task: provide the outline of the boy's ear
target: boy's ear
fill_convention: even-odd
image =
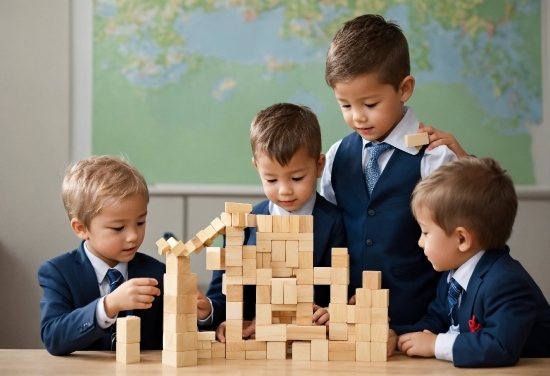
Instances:
[[[251,160],[251,162],[254,168],[257,170],[258,168],[254,157],[252,157]]]
[[[411,76],[409,75],[404,78],[401,82],[399,86],[400,101],[403,103],[407,102],[410,98],[411,97],[414,90],[415,83],[415,79]]]
[[[88,234],[87,229],[83,222],[75,218],[73,218],[70,223],[71,227],[73,231],[79,238],[83,240],[87,240],[88,238]]]
[[[475,234],[470,230],[466,228],[462,227],[458,227],[455,231],[458,241],[458,247],[459,251],[464,252],[468,251],[469,250],[474,246],[475,240]]]
[[[321,177],[326,163],[326,158],[325,154],[321,154],[317,162],[317,178]]]

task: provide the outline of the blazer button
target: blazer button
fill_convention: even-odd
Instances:
[[[368,215],[370,216],[374,216],[376,212],[374,211],[376,210],[370,209],[368,211]]]
[[[367,239],[366,241],[366,245],[369,246],[370,246],[374,243],[373,242],[371,239]]]

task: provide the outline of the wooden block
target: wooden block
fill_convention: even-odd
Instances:
[[[347,323],[356,323],[356,306],[354,305],[347,305]]]
[[[355,361],[356,357],[356,342],[340,341],[329,341],[329,361]]]
[[[287,340],[316,340],[320,339],[325,340],[326,338],[326,326],[322,325],[309,325],[305,326],[292,324],[288,324],[287,327]]]
[[[226,320],[226,340],[229,341],[238,341],[242,340],[243,322],[242,318],[239,320]]]
[[[225,358],[225,343],[217,342],[213,342],[212,345],[212,357],[213,359],[218,358]]]
[[[290,231],[290,215],[284,215],[282,216],[281,217],[281,232],[285,233],[289,233]]]
[[[192,332],[197,333],[197,314],[195,311],[194,313],[190,313],[186,314],[186,326],[187,332]]]
[[[190,274],[190,259],[187,257],[179,257],[175,256],[172,252],[166,253],[166,273],[171,274]]]
[[[299,252],[313,252],[314,249],[313,244],[313,240],[299,240]]]
[[[225,244],[227,249],[227,246],[243,246],[243,237],[241,233],[240,235],[236,236],[227,236],[226,234],[225,240]]]
[[[314,301],[314,290],[313,285],[298,285],[296,286],[297,294],[297,303],[313,303]]]
[[[243,267],[241,266],[226,266],[226,273],[224,273],[228,276],[243,276]]]
[[[257,253],[256,256],[256,269],[263,269],[263,253]]]
[[[271,281],[271,303],[274,304],[284,304],[284,279],[282,278],[272,278]]]
[[[185,313],[192,313],[196,312],[197,306],[197,294],[189,294],[185,295],[174,296],[166,295],[163,296],[163,309],[164,313],[180,314]]]
[[[272,308],[271,304],[258,304],[257,302],[256,307],[256,325],[270,325],[273,323],[272,318]]]
[[[372,307],[371,310],[371,323],[374,324],[380,323],[383,324],[388,322],[388,308],[384,308]]]
[[[187,256],[191,254],[192,253],[200,253],[203,247],[203,245],[197,246],[195,242],[194,243],[195,238],[194,238],[190,240],[185,244],[185,249],[186,249],[183,255]]]
[[[161,256],[162,255],[170,251],[171,249],[170,245],[164,238],[160,238],[156,243],[156,244],[158,248],[158,252]]]
[[[229,266],[241,266],[242,268],[243,253],[243,249],[242,245],[238,246],[232,245],[234,246],[226,246],[225,249],[225,264],[226,268]]]
[[[258,360],[267,359],[267,352],[266,350],[260,351],[262,350],[247,350],[246,352],[245,359],[248,360]]]
[[[357,288],[356,291],[356,305],[362,307],[367,307],[369,308],[373,305],[371,304],[372,298],[372,290],[363,288]]]
[[[313,285],[314,283],[314,270],[313,268],[311,269],[298,269],[296,275],[297,285]]]
[[[330,324],[335,323],[346,323],[347,321],[347,304],[335,303],[330,303],[329,305],[330,319]]]
[[[252,206],[251,204],[243,203],[225,202],[225,209],[224,211],[228,213],[250,213],[252,210]]]
[[[233,227],[237,227],[244,228],[246,225],[246,214],[244,213],[231,213],[231,224]],[[226,230],[227,232],[227,227]]]
[[[268,240],[273,241],[277,240],[292,241],[313,241],[313,234],[307,233],[287,233],[279,232],[261,233],[257,232],[257,241],[263,241]]]
[[[281,224],[282,216],[278,215],[273,215],[272,218],[272,232],[277,233],[281,233],[282,231],[282,226]]]
[[[343,255],[337,254],[332,254],[331,259],[331,266],[334,268],[349,268],[349,255],[347,254]]]
[[[355,337],[357,342],[370,342],[371,340],[371,324],[355,324]]]
[[[311,359],[311,346],[310,342],[300,341],[294,341],[292,344],[292,360],[301,360],[310,361]]]
[[[273,277],[285,278],[292,277],[293,273],[293,268],[290,268],[286,267],[286,262],[284,261],[272,261],[271,264],[272,271]]]
[[[184,351],[174,352],[176,351],[162,350],[162,363],[174,367],[185,367],[198,365],[197,364],[198,355],[197,350],[188,351]]]
[[[223,233],[225,229],[225,225],[221,220],[220,218],[216,217],[210,224],[218,234],[222,234]]]
[[[180,241],[176,240],[172,237],[167,240],[171,248],[171,253],[177,257],[180,256],[186,256],[190,253],[188,253],[185,245]]]
[[[267,351],[267,342],[263,341],[258,341],[254,339],[249,339],[245,341],[245,350],[248,351]]]
[[[248,285],[256,285],[256,260],[255,258],[253,259],[244,259],[242,260],[243,264],[242,271],[243,269],[243,284]]]
[[[286,241],[286,266],[289,267],[295,268],[299,267],[299,254],[298,250],[299,242],[297,241]]]
[[[290,215],[289,218],[289,232],[292,233],[299,233],[300,231],[300,225],[299,227],[300,221],[300,217],[296,215]]]
[[[235,275],[236,276],[231,276],[224,274],[226,283],[228,285],[242,285],[243,283],[243,278],[244,277]]]
[[[264,252],[271,253],[272,249],[272,247],[271,240],[257,240],[256,245],[257,252]],[[270,257],[271,259],[271,254]]]
[[[278,240],[279,241],[272,241],[271,248],[271,259],[272,261],[285,262],[286,258],[286,243],[287,242]]]
[[[197,254],[203,249],[206,244],[197,236],[194,236],[191,240],[191,241],[195,247],[195,249],[193,252]]]
[[[355,326],[356,324],[351,323],[347,323],[348,341],[356,341],[356,330]]]
[[[371,309],[367,307],[356,306],[356,323],[367,324],[371,324]]]
[[[369,362],[371,361],[371,343],[369,342],[356,342],[356,361]]]
[[[227,277],[225,273],[223,273],[222,276],[222,294],[226,295],[227,291]]]
[[[371,349],[371,355],[370,360],[373,362],[386,362],[387,360],[387,344],[383,342],[372,342],[370,343]]]
[[[196,273],[192,273],[186,275],[168,274],[164,274],[164,294],[167,295],[176,296],[190,294],[196,294],[198,281]]]
[[[212,357],[212,350],[210,349],[197,349],[197,358],[200,359],[211,359]]]
[[[223,212],[222,212],[220,216],[220,218],[225,228],[233,226],[232,225],[232,218],[231,213]]]
[[[232,341],[227,341],[226,344],[226,352],[246,351],[246,341],[241,339],[242,340]]]
[[[313,252],[298,252],[298,268],[303,269],[312,269],[314,268],[313,261]]]
[[[271,302],[271,286],[267,285],[263,285],[259,286],[256,286],[256,303],[259,304],[270,304]]]
[[[417,147],[418,150],[422,145],[426,145],[429,144],[429,137],[428,133],[424,132],[420,133],[412,134],[405,135],[405,143],[406,147]]]
[[[331,283],[331,269],[333,268],[327,267],[314,267],[314,285],[330,285]]]
[[[312,340],[311,343],[311,360],[314,361],[328,361],[328,357],[329,341],[325,339],[320,339],[322,340]]]
[[[294,284],[290,284],[286,283],[284,285],[284,304],[297,304],[297,290],[296,281],[294,278]]]
[[[263,261],[262,259],[262,262],[263,268],[271,268],[271,253],[261,253]]]
[[[243,251],[243,259],[253,259],[255,260],[257,255],[256,246],[254,245],[247,245],[242,247]]]
[[[212,342],[216,340],[216,336],[215,331],[201,331],[200,333],[199,331],[197,337],[198,341],[207,341]]]
[[[205,233],[210,241],[212,241],[219,236],[219,235],[212,225],[208,225],[204,230]]]
[[[198,346],[197,332],[173,332],[163,331],[163,349],[165,350],[181,352],[186,351],[196,350]]]
[[[272,280],[272,269],[258,269],[256,270],[257,274],[257,285],[259,286],[266,285],[271,286]]]
[[[389,290],[387,289],[382,289],[378,290],[372,290],[372,307],[376,307],[385,308],[389,307]]]
[[[287,324],[274,324],[270,325],[256,325],[256,340],[263,341],[282,341],[286,342],[286,330]]]
[[[374,290],[381,289],[381,280],[382,276],[380,271],[363,271],[362,276],[362,287],[365,289],[369,289]]]
[[[257,227],[256,220],[256,215],[254,214],[246,214],[245,217],[245,227],[251,228],[255,228]]]
[[[200,240],[201,244],[209,245],[208,242],[211,242],[211,240],[208,235],[203,229],[196,234],[196,237]]]
[[[239,302],[226,302],[226,319],[229,320],[236,320],[243,319],[243,302],[241,301]]]
[[[126,317],[121,317],[116,319],[116,339],[117,343],[131,344],[140,342],[140,330],[141,321],[140,317],[136,316],[128,316]]]
[[[117,362],[129,364],[134,363],[140,363],[140,342],[134,343],[123,343],[117,341],[116,348],[116,360]]]
[[[347,323],[336,323],[332,321],[332,316],[331,314],[329,329],[329,337],[330,341],[347,341]]]
[[[212,341],[202,340],[204,341],[199,340],[198,342],[198,346],[197,350],[211,350]],[[210,356],[211,358],[211,355]]]
[[[286,341],[284,342],[280,342],[268,341],[267,344],[267,359],[278,360],[285,360],[286,358]]]
[[[227,351],[226,349],[226,359],[229,360],[244,360],[246,355],[246,351],[245,350],[239,351]]]
[[[344,285],[347,287],[349,284],[349,269],[347,268],[338,268],[332,267],[331,270],[331,285]]]
[[[297,309],[297,304],[271,304],[272,311],[278,311],[291,312],[295,312]]]
[[[225,270],[225,249],[218,247],[208,247],[206,250],[206,270]]]
[[[228,285],[226,288],[226,301],[229,302],[243,302],[243,286],[241,285]]]
[[[183,313],[179,314],[163,313],[163,331],[168,332],[177,333],[188,332],[187,321],[187,314]],[[196,311],[196,306],[195,309]]]
[[[375,324],[371,324],[371,342],[383,342],[387,343],[388,342],[389,330],[389,325],[388,323],[384,324],[379,323]]]
[[[311,215],[301,215],[299,221],[299,232],[302,233],[313,233],[313,216]]]
[[[348,286],[346,285],[331,285],[330,288],[330,302],[333,303],[340,303],[347,304],[348,302]]]
[[[257,215],[256,218],[256,223],[258,232],[261,233],[272,232],[272,217],[268,215]]]

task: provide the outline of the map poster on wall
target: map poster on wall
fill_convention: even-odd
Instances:
[[[248,133],[251,120],[258,111],[274,103],[289,102],[307,105],[318,115],[322,130],[324,151],[350,131],[343,119],[333,93],[324,80],[325,56],[332,37],[345,21],[364,13],[374,13],[398,22],[409,41],[412,74],[416,80],[416,88],[408,105],[412,106],[419,120],[453,134],[468,153],[497,158],[519,185],[538,185],[532,149],[536,131],[543,126],[541,0],[436,0],[294,1],[270,0],[95,0],[93,4],[92,154],[126,155],[144,174],[149,184],[168,183],[199,184],[261,184],[252,166]]]

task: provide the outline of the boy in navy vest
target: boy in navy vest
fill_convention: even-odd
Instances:
[[[322,143],[319,123],[314,113],[308,107],[286,103],[279,103],[271,106],[259,112],[252,122],[250,133],[250,139],[253,156],[252,163],[259,173],[265,193],[268,199],[254,206],[252,213],[268,215],[313,215],[314,229],[314,248],[313,263],[315,267],[331,267],[331,248],[336,247],[344,247],[346,242],[342,214],[338,208],[326,200],[316,192],[317,179],[321,176],[325,163],[325,155],[321,154]],[[225,328],[226,300],[221,290],[223,271],[214,271],[207,296],[211,301],[212,312],[208,318],[199,322],[203,326],[217,328],[216,333],[219,340],[225,343]],[[255,333],[255,314],[256,286],[244,286],[243,297],[243,318],[248,321],[243,331],[243,338],[247,338]],[[330,286],[314,286],[315,305],[312,320],[317,325],[327,324],[329,318],[328,312],[324,307],[328,307],[330,296]],[[245,228],[244,244],[256,245],[256,228]]]
[[[429,306],[428,313],[414,325],[389,325],[399,335],[398,348],[411,356],[434,357],[451,361],[458,367],[492,367],[509,366],[517,363],[520,357],[550,357],[550,306],[538,286],[521,264],[510,256],[510,250],[505,244],[511,233],[518,205],[513,182],[495,160],[488,158],[481,159],[465,158],[443,166],[417,185],[413,193],[412,210],[423,232],[418,242],[436,271],[445,271],[439,283],[436,297]]]
[[[343,210],[350,260],[350,305],[355,303],[354,290],[361,286],[362,270],[382,270],[382,287],[390,290],[389,317],[394,324],[412,324],[422,317],[434,296],[440,274],[435,272],[417,244],[420,230],[410,211],[410,197],[416,183],[440,166],[465,154],[452,136],[427,127],[419,129],[429,133],[431,141],[440,140],[420,150],[405,146],[404,135],[418,133],[419,124],[411,108],[403,106],[413,93],[415,81],[410,72],[408,44],[399,26],[376,15],[364,15],[348,21],[336,34],[327,53],[325,79],[334,92],[345,121],[354,132],[333,145],[327,153],[327,161],[321,183],[321,194]]]

